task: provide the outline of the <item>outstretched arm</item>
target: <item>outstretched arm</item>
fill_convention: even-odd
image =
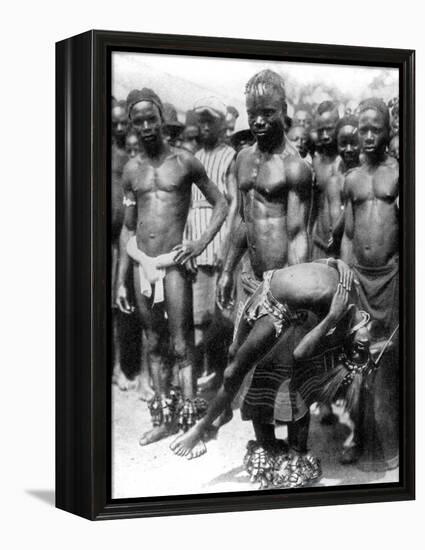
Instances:
[[[212,215],[209,224],[197,241],[193,241],[184,245],[180,245],[175,248],[176,252],[175,262],[182,265],[199,255],[212,240],[219,230],[227,216],[228,210],[228,206],[226,200],[217,187],[208,177],[203,166],[199,160],[193,157],[189,161],[191,164],[191,180],[200,190],[208,201],[213,207]]]
[[[302,263],[308,261],[308,240],[307,229],[310,207],[312,178],[312,174],[311,170],[305,162],[296,159],[291,161],[287,168],[286,172],[287,180],[290,185],[290,189],[288,193],[287,213],[288,253],[288,265],[292,265]]]

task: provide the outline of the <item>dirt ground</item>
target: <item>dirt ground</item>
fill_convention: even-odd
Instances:
[[[142,448],[138,443],[140,435],[151,427],[149,411],[146,403],[139,400],[135,392],[124,392],[113,386],[112,430],[113,449],[112,456],[112,498],[121,498],[238,491],[251,491],[257,487],[251,483],[242,463],[248,439],[253,439],[252,423],[241,421],[239,410],[236,410],[232,421],[221,429],[216,440],[207,443],[207,453],[196,460],[189,460],[175,456],[168,448],[174,436]],[[325,427],[320,424],[318,417],[312,416],[309,445],[312,452],[322,460],[323,477],[315,483],[322,486],[393,482],[398,482],[398,469],[385,472],[364,472],[353,466],[343,466],[338,463],[337,457],[346,433],[346,428],[341,425],[334,427]],[[285,427],[279,427],[277,431],[278,437],[285,437]]]

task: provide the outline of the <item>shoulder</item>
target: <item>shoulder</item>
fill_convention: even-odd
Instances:
[[[253,154],[256,148],[256,144],[250,146],[242,148],[236,156],[236,166],[237,168],[243,163],[247,161]]]
[[[358,181],[361,176],[363,168],[360,166],[349,169],[345,174],[344,181],[344,189],[346,193],[351,191]]]
[[[286,180],[292,185],[298,187],[307,184],[311,184],[312,178],[312,170],[309,164],[303,159],[299,156],[294,155],[290,155],[285,158],[285,170]]]

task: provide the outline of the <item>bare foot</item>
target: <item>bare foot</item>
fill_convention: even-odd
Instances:
[[[140,400],[148,402],[152,400],[155,394],[154,391],[150,385],[149,380],[147,376],[140,375],[139,377],[137,389],[138,397]]]
[[[189,430],[185,433],[176,438],[171,444],[170,448],[176,455],[180,456],[184,456],[190,458],[196,458],[202,454],[206,453],[206,447],[202,440],[202,435],[197,425],[195,425]]]
[[[122,371],[121,368],[118,373],[114,373],[113,382],[114,383],[118,386],[121,391],[128,391],[135,390],[138,384],[138,380],[137,376],[136,378],[132,380],[128,379]]]
[[[162,424],[162,425],[155,427],[142,435],[139,441],[140,446],[145,446],[160,440],[176,432],[174,427],[174,429],[166,424]]]

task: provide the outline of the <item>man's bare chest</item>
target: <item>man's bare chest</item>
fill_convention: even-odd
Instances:
[[[352,199],[354,204],[359,204],[371,201],[379,201],[392,202],[398,194],[398,172],[385,168],[378,168],[377,172],[371,173],[362,170],[351,184],[351,191]]]
[[[158,191],[174,193],[182,191],[188,188],[189,175],[188,170],[177,161],[167,161],[157,166],[150,163],[141,163],[132,175],[132,185],[133,191],[137,194],[151,193]]]
[[[254,157],[249,159],[240,166],[238,170],[238,181],[239,189],[244,193],[248,193],[254,191],[267,197],[282,196],[286,194],[289,186],[285,172],[285,164],[284,159],[276,155],[268,159],[262,159],[258,157]]]

